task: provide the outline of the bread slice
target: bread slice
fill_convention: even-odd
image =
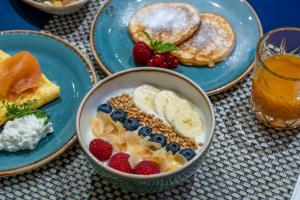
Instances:
[[[36,102],[33,106],[34,110],[52,101],[60,96],[60,87],[57,85],[48,80],[48,79],[43,73],[40,86],[34,89],[26,91],[17,96],[10,96],[0,99],[0,125],[6,124],[7,120],[5,116],[6,114],[6,110],[2,102],[6,102],[10,104],[17,103],[15,104],[20,104],[27,101],[31,100],[35,100]],[[10,56],[4,52],[0,50],[0,64],[6,59]]]
[[[196,31],[192,37],[182,44],[180,45],[180,49],[171,53],[178,58],[180,62],[186,65],[204,66],[208,65],[210,67],[214,66],[218,62],[225,60],[231,53],[235,46],[236,42],[236,36],[234,31],[229,22],[223,17],[218,14],[212,13],[201,13],[201,23],[200,28]]]
[[[177,45],[180,44],[191,36],[198,28],[200,24],[201,20],[197,10],[192,6],[188,4],[184,3],[158,3],[154,4],[147,5],[136,12],[131,18],[128,27],[128,29],[132,39],[136,42],[139,41],[143,41],[149,45],[149,41],[143,32],[145,31],[150,34],[153,40],[156,40],[166,42]]]

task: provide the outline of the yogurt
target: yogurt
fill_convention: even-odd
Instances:
[[[12,152],[23,150],[32,150],[36,147],[40,140],[48,134],[53,132],[52,123],[49,122],[45,124],[45,118],[38,118],[34,115],[30,115],[20,118],[16,119],[12,121],[8,121],[4,127],[3,131],[0,134],[0,151],[2,150]]]

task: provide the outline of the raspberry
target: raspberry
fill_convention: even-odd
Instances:
[[[160,170],[158,164],[152,161],[148,161],[144,160],[146,161],[142,161],[138,163],[134,169],[134,173],[136,174],[147,175],[156,174],[160,173]]]
[[[166,61],[166,62],[170,62],[174,60],[175,57],[168,52],[169,53],[164,53],[163,56]]]
[[[132,173],[131,165],[130,164],[128,160],[129,156],[128,154],[124,153],[116,153],[116,154],[112,156],[111,160],[109,161],[108,166],[109,166],[114,169],[124,172],[128,173]]]
[[[178,61],[175,57],[174,60],[170,61],[169,63],[169,67],[172,69],[176,69],[178,66]]]
[[[152,57],[149,61],[148,59],[147,66],[152,67],[156,67],[157,66],[156,63]]]
[[[95,139],[91,141],[89,145],[89,149],[90,151],[98,160],[103,161],[107,160],[111,157],[113,148],[112,145],[101,139]]]
[[[160,66],[159,64],[160,68],[168,69],[169,65],[165,62],[161,63]]]
[[[111,159],[112,160],[128,160],[130,156],[129,154],[121,152],[114,154]]]
[[[153,58],[153,59],[156,64],[157,65],[161,65],[164,61],[164,57],[162,55],[156,54]]]
[[[135,64],[139,64],[143,65],[147,64],[148,60],[152,57],[152,51],[144,42],[138,41],[134,46],[133,51],[133,55]]]

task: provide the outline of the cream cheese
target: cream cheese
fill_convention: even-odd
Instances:
[[[2,150],[11,152],[15,152],[21,150],[32,150],[36,147],[40,140],[48,134],[53,132],[52,122],[45,124],[45,118],[38,118],[34,115],[30,115],[20,118],[16,119],[12,121],[8,121],[5,125],[2,132],[0,134],[0,151]]]

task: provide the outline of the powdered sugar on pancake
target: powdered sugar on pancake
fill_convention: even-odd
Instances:
[[[140,12],[134,17],[132,19],[131,23],[140,23],[144,25],[146,29],[155,30],[183,30],[189,27],[194,26],[199,23],[200,19],[199,15],[195,16],[186,10],[180,7],[163,6],[159,6],[153,5],[154,6],[149,6],[146,11],[147,12]]]
[[[192,46],[199,47],[207,47],[211,45],[215,45],[218,47],[216,48],[224,49],[225,51],[232,46],[232,41],[230,40],[230,36],[228,32],[218,26],[218,23],[214,24],[214,21],[210,20],[205,20],[203,17],[201,26],[199,31],[194,36],[191,40],[190,42]]]

